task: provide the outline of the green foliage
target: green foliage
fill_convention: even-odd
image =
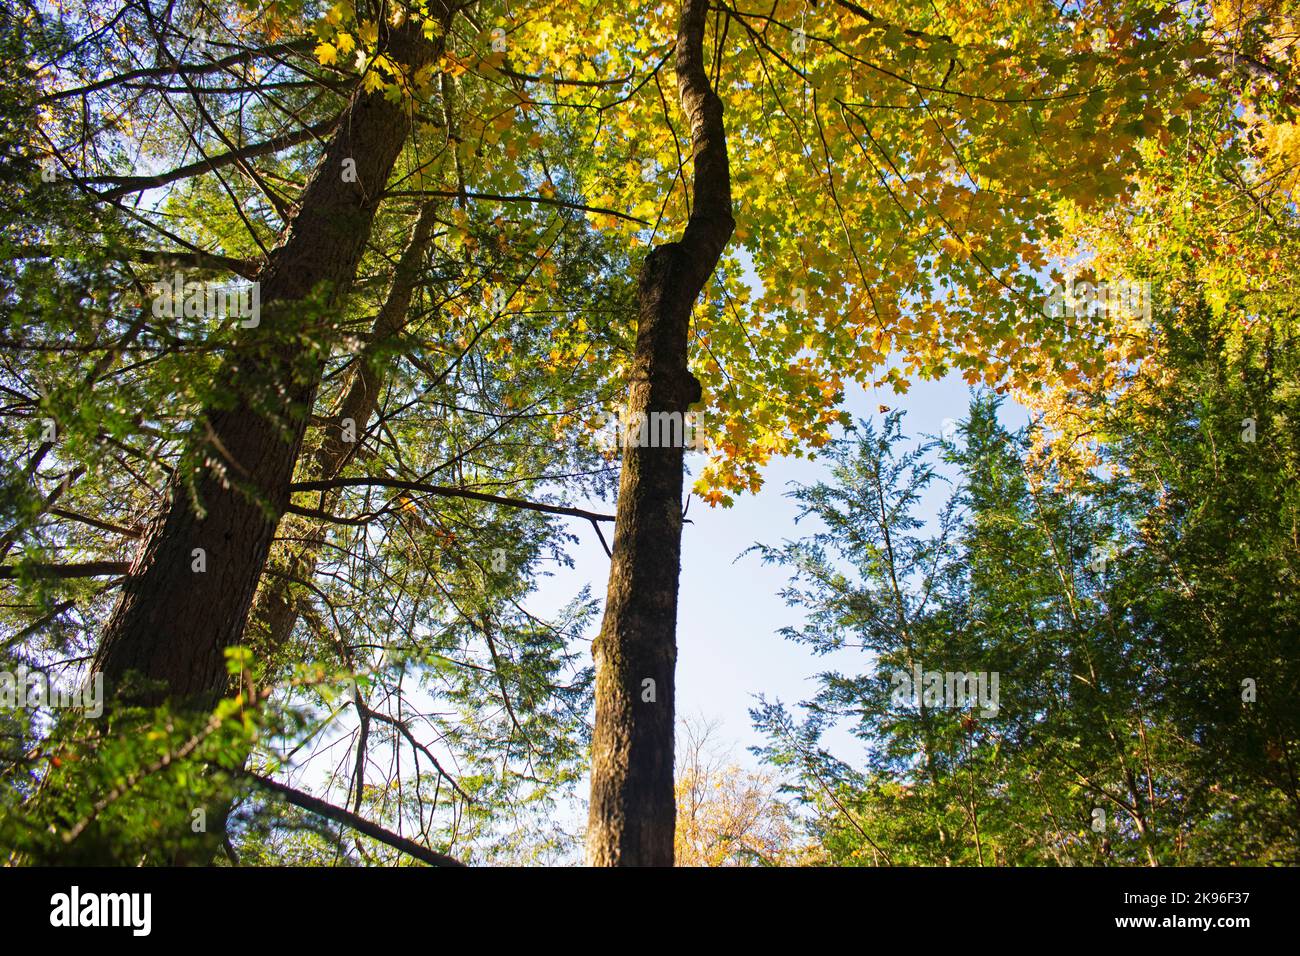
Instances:
[[[288,491],[264,577],[294,622],[280,643],[260,618],[248,626],[219,715],[118,707],[102,724],[23,705],[1,713],[0,844],[24,861],[409,863],[396,849],[254,789],[235,769],[249,766],[465,860],[515,862],[563,857],[574,841],[552,819],[583,773],[592,682],[586,637],[599,608],[586,588],[544,621],[528,608],[549,563],[568,564],[572,519],[534,509],[612,496],[617,465],[592,439],[593,423],[624,396],[640,258],[690,216],[690,138],[671,105],[675,7],[643,3],[613,12],[589,0],[478,3],[443,26],[420,3],[178,2],[161,9],[90,1],[76,8],[0,12],[0,564],[0,670],[36,666],[70,684],[82,679],[149,525],[216,460],[205,410],[269,416],[289,435],[308,422],[294,479],[312,480],[351,386],[369,380],[376,405],[330,491]],[[1039,459],[1041,433],[1007,434],[989,397],[976,400],[960,443],[905,448],[897,415],[830,450],[834,481],[798,493],[824,531],[763,554],[800,570],[786,597],[810,614],[789,636],[836,660],[862,649],[868,667],[827,671],[804,720],[766,702],[758,714],[831,859],[841,862],[1185,862],[1293,859],[1296,840],[1296,377],[1289,293],[1296,133],[1276,37],[1290,30],[1289,9],[1187,10],[1145,0],[1071,4],[778,4],[767,11],[720,7],[707,64],[724,101],[737,233],[690,326],[713,453],[697,487],[712,504],[757,486],[772,455],[818,453],[841,423],[847,382],[908,387],[909,377],[958,370],[971,382],[1050,396],[1093,429],[1099,456],[1091,472]],[[361,89],[404,105],[411,127],[352,281],[267,310],[260,325],[182,325],[151,308],[155,282],[258,275],[297,216],[339,115]],[[1090,316],[1063,323],[1040,305],[1076,239],[1113,271],[1156,278],[1165,314],[1156,375],[1132,367],[1152,342]],[[895,706],[892,671],[997,671],[1004,703],[994,716]],[[408,306],[388,328],[378,326],[416,219],[432,208],[436,223]],[[385,44],[406,17],[446,44],[438,61],[406,76]],[[860,769],[832,758],[821,737],[841,717],[868,748]],[[936,491],[938,453],[959,481],[931,528],[919,518]],[[197,806],[213,807],[206,836],[190,829]],[[48,573],[90,564],[109,569],[86,578]]]
[[[211,714],[175,713],[167,709],[117,709],[103,722],[79,716],[66,716],[53,728],[30,739],[11,739],[3,757],[5,770],[0,797],[0,844],[18,861],[31,865],[207,862],[212,857],[214,837],[219,842],[224,808],[243,786],[242,779],[219,768],[239,768],[243,754],[257,733],[256,721],[241,701],[225,701]],[[0,718],[10,728],[14,714],[4,712]]]
[[[78,684],[110,617],[123,577],[58,578],[43,567],[129,560],[177,473],[185,484],[212,458],[200,409],[242,409],[243,414],[311,414],[297,477],[308,478],[327,425],[363,361],[379,382],[378,415],[362,423],[343,480],[380,476],[542,503],[610,493],[613,472],[584,429],[620,387],[613,357],[625,349],[631,269],[623,244],[586,228],[581,212],[551,205],[455,202],[459,190],[511,195],[545,180],[529,166],[508,183],[499,165],[447,141],[448,123],[471,125],[490,92],[470,76],[426,100],[354,283],[263,314],[259,325],[173,322],[152,309],[154,282],[229,280],[228,259],[253,264],[275,245],[322,152],[324,135],[256,159],[254,167],[186,177],[130,207],[94,198],[116,176],[163,170],[332,119],[349,98],[332,71],[268,59],[269,73],[206,71],[209,60],[280,39],[301,25],[302,5],[283,4],[249,26],[245,12],[178,5],[159,22],[127,8],[107,31],[74,17],[4,21],[2,58],[20,82],[0,92],[3,169],[0,295],[5,406],[0,417],[0,556],[13,572],[0,613],[0,670],[40,666],[65,685]],[[584,760],[592,673],[582,638],[596,609],[586,590],[546,620],[527,607],[537,580],[574,539],[561,517],[468,499],[357,484],[329,496],[327,520],[284,517],[264,587],[288,577],[298,623],[287,644],[268,651],[254,622],[229,690],[258,713],[244,733],[214,733],[192,752],[174,754],[210,715],[116,709],[105,726],[24,705],[6,713],[1,845],[28,861],[209,862],[224,856],[225,808],[231,808],[230,849],[239,858],[323,863],[407,859],[375,840],[344,844],[338,826],[280,803],[221,766],[290,775],[306,790],[466,859],[523,858],[569,839],[548,825],[556,801],[572,793]],[[428,201],[441,201],[433,240],[418,262],[417,290],[398,331],[371,334],[415,217]],[[113,81],[72,99],[39,97],[137,69],[139,48],[158,49],[161,29],[169,55],[196,71],[145,79],[136,90]],[[314,409],[281,407],[287,382],[259,373],[262,359],[288,351],[298,357],[290,376],[321,376]],[[556,179],[584,156],[560,131],[542,145]],[[130,253],[186,246],[227,258],[198,265]],[[324,757],[341,738],[369,760],[339,774]],[[208,835],[191,835],[189,813],[208,806]],[[322,542],[311,567],[290,562],[312,540]],[[322,496],[300,493],[294,505],[321,510]],[[46,156],[71,163],[42,178]],[[189,41],[203,29],[212,41],[205,51]],[[86,818],[93,818],[70,844],[64,836]],[[126,791],[95,813],[96,802],[124,787]]]
[[[802,718],[767,700],[752,713],[770,741],[763,754],[787,771],[794,794],[812,808],[812,825],[834,863],[1125,864],[1295,863],[1300,801],[1291,770],[1300,740],[1300,668],[1292,651],[1297,625],[1296,469],[1295,397],[1298,378],[1294,352],[1275,343],[1265,353],[1223,354],[1210,310],[1195,304],[1165,324],[1176,375],[1157,393],[1131,397],[1104,411],[1103,467],[1073,481],[1031,463],[1028,437],[999,425],[997,400],[978,396],[956,442],[941,447],[961,478],[935,528],[919,535],[918,498],[935,476],[924,457],[934,444],[906,449],[898,415],[835,448],[833,482],[799,489],[794,495],[825,530],[778,548],[762,547],[764,558],[798,569],[786,600],[808,610],[808,624],[786,634],[824,654],[855,648],[869,655],[865,669],[826,671]],[[891,673],[921,671],[999,673],[1001,700],[995,715],[942,698],[930,707],[894,697]],[[838,761],[822,738],[841,719],[868,748],[861,768]],[[1259,423],[1253,442],[1245,439],[1244,417]]]

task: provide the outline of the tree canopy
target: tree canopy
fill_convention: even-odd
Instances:
[[[1296,14],[1291,0],[938,3],[687,0],[675,4],[476,0],[24,0],[0,13],[0,429],[0,680],[0,841],[10,862],[506,863],[586,859],[603,864],[692,863],[981,864],[1294,862],[1297,836],[1297,372],[1295,361]],[[820,653],[867,650],[860,668],[828,671],[803,706],[765,699],[754,712],[770,772],[675,761],[678,578],[689,497],[720,508],[763,488],[763,467],[782,455],[824,460],[828,478],[794,493],[816,532],[757,550],[795,575],[786,597],[807,619],[784,635]],[[901,412],[863,420],[852,395],[950,375],[972,386],[971,406],[957,432],[913,443]],[[1001,705],[902,704],[892,674],[996,674]],[[578,588],[545,615],[532,602],[583,535],[610,556],[607,591]],[[865,764],[841,760],[822,738],[842,718],[864,745]],[[53,687],[102,689],[99,710],[58,706]],[[947,506],[924,515],[921,493],[950,472]],[[559,822],[590,779],[589,823]],[[1018,432],[998,418],[1013,402],[1033,419]]]

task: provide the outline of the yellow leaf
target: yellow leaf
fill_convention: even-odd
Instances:
[[[331,65],[336,63],[338,51],[334,45],[326,42],[322,42],[314,48],[314,54],[321,65]]]
[[[467,72],[467,67],[466,63],[451,52],[445,52],[442,57],[440,63],[443,70],[453,77],[458,77]]]
[[[335,44],[339,53],[345,55],[351,53],[355,47],[355,40],[349,33],[341,32],[335,39]]]

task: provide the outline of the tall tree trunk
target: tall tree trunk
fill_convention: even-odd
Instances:
[[[680,241],[657,246],[645,259],[639,279],[637,340],[631,370],[613,556],[602,628],[593,648],[597,673],[587,857],[591,865],[672,865],[675,816],[673,778],[675,636],[682,521],[683,448],[650,446],[634,440],[641,422],[652,422],[655,412],[682,415],[700,398],[700,385],[688,368],[689,323],[693,306],[715,268],[734,227],[722,103],[708,81],[702,46],[709,0],[683,0],[676,51],[677,91],[691,130],[694,167],[694,208]]]
[[[375,355],[390,339],[404,328],[442,203],[438,199],[423,206],[394,272],[392,285],[379,311],[337,410],[326,423],[322,440],[310,459],[311,478],[326,480],[337,477],[356,452],[371,416],[375,413],[385,377]],[[305,542],[291,551],[282,561],[272,561],[271,573],[263,578],[249,616],[249,634],[246,640],[252,646],[256,659],[270,668],[290,637],[300,614],[292,590],[292,582],[313,576],[328,530],[320,523],[311,523],[304,534]],[[321,510],[330,511],[338,492],[324,493]],[[349,442],[344,432],[349,421],[356,438]],[[267,671],[262,680],[272,680],[274,675]]]
[[[169,488],[171,500],[151,526],[92,664],[111,688],[125,690],[133,702],[151,703],[166,699],[202,706],[217,699],[225,685],[224,649],[238,642],[281,515],[287,506],[291,479],[322,370],[321,356],[298,341],[304,302],[324,289],[327,305],[337,302],[355,276],[385,185],[412,125],[407,103],[356,90],[280,244],[261,273],[262,332],[277,342],[266,349],[244,346],[224,365],[222,376],[232,393],[229,405],[204,409],[191,438],[203,452],[203,464],[188,476],[179,467]],[[440,44],[424,39],[415,21],[388,33],[389,55],[410,73],[436,60]],[[195,570],[196,549],[202,549],[206,570]],[[122,688],[129,674],[140,680]]]

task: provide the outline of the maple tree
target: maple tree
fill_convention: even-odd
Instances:
[[[1056,314],[1048,303],[1080,247],[1092,254],[1092,278],[1154,280],[1172,297],[1192,282],[1251,336],[1284,299],[1277,278],[1292,259],[1286,204],[1295,177],[1287,3],[1216,4],[1203,12],[1142,0],[1066,4],[730,3],[633,4],[613,11],[590,0],[520,4],[295,0],[103,4],[89,0],[58,14],[32,9],[6,19],[6,55],[31,81],[4,101],[14,235],[6,237],[8,448],[3,551],[16,596],[11,639],[29,659],[85,659],[109,680],[114,715],[97,772],[72,759],[85,786],[42,787],[42,759],[89,746],[70,725],[19,759],[22,799],[40,796],[90,856],[128,857],[152,838],[142,829],[113,849],[130,819],[115,779],[182,815],[195,798],[152,783],[180,751],[203,766],[213,808],[257,806],[244,785],[279,768],[267,744],[350,713],[349,820],[368,808],[400,832],[412,821],[406,782],[416,788],[414,829],[443,853],[472,831],[470,852],[515,852],[493,811],[544,802],[576,779],[595,698],[588,859],[601,864],[671,863],[674,851],[673,761],[675,634],[684,477],[682,447],[603,446],[598,422],[613,408],[634,418],[699,412],[709,452],[691,491],[715,506],[761,486],[761,467],[777,455],[819,455],[849,418],[842,406],[849,383],[895,387],[949,372],[1020,397],[1069,440],[1083,434],[1080,389],[1114,390],[1151,349],[1134,315]],[[613,552],[593,675],[569,645],[596,609],[582,593],[551,623],[520,607],[547,555],[562,559],[569,521]],[[157,288],[180,269],[191,279],[255,282],[261,315],[193,330],[157,313]],[[415,731],[417,712],[474,771],[458,780]],[[416,769],[368,784],[375,751],[412,756]],[[408,679],[454,703],[458,717],[434,721]],[[452,792],[435,829],[420,786]],[[615,515],[574,505],[617,490]],[[30,854],[69,852],[28,833]],[[236,739],[207,729],[214,706]],[[341,702],[328,683],[352,680]]]

